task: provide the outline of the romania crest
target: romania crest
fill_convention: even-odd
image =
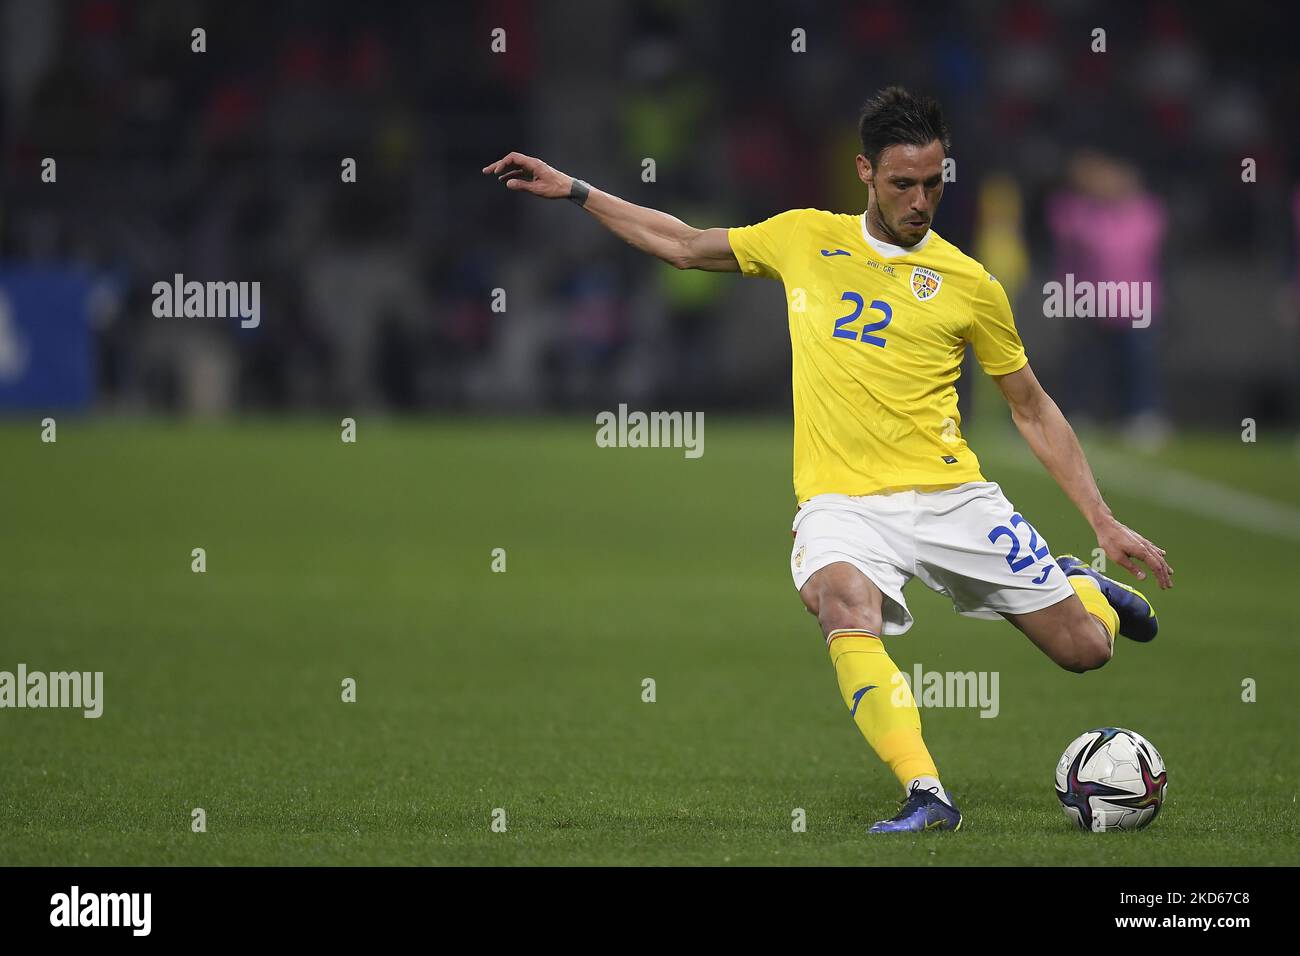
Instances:
[[[914,296],[920,301],[925,301],[935,296],[938,292],[942,283],[942,277],[935,271],[918,266],[913,268],[911,275],[911,289]]]

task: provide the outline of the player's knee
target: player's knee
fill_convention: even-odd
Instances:
[[[1108,635],[1093,622],[1089,621],[1086,626],[1079,628],[1073,636],[1068,653],[1060,663],[1065,669],[1077,673],[1082,673],[1102,667],[1110,660],[1113,653],[1113,644]]]
[[[881,635],[882,616],[880,609],[865,602],[855,602],[838,595],[828,595],[821,600],[817,615],[824,634],[829,635],[833,630],[848,629],[856,629],[865,630],[875,635]]]

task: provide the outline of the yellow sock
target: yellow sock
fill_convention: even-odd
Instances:
[[[1101,621],[1108,631],[1113,642],[1118,630],[1118,615],[1108,602],[1096,581],[1086,574],[1077,574],[1066,577],[1088,612]]]
[[[919,712],[910,688],[878,637],[865,630],[842,629],[832,631],[828,638],[828,647],[842,695],[857,726],[875,752],[890,768],[905,787],[910,780],[922,776],[938,778],[938,771],[921,735]]]

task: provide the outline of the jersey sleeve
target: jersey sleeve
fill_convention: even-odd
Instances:
[[[728,241],[744,275],[778,279],[781,275],[783,260],[791,244],[791,240],[806,210],[799,209],[784,212],[753,225],[728,229]]]
[[[1008,298],[1002,286],[992,275],[984,274],[977,282],[977,287],[972,301],[973,317],[968,339],[982,368],[988,375],[1004,375],[1018,370],[1027,364],[1027,358],[1022,341],[1017,330]]]

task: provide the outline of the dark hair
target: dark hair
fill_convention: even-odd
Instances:
[[[892,86],[880,91],[864,105],[859,122],[859,130],[864,156],[875,166],[881,153],[889,146],[900,144],[923,146],[938,139],[947,154],[951,147],[948,128],[937,100],[927,96],[915,96],[900,86]]]

